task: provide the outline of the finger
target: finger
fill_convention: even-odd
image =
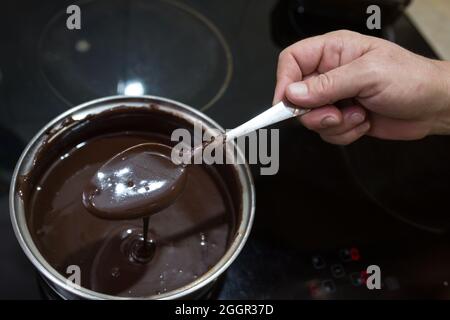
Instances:
[[[361,124],[366,120],[366,112],[363,107],[357,105],[354,105],[339,109],[342,114],[342,120],[340,124],[336,126],[332,126],[328,127],[318,130],[319,134],[327,135],[328,136],[335,135],[339,135],[349,131],[355,128]]]
[[[329,135],[321,134],[321,138],[325,141],[333,144],[342,145],[347,145],[355,141],[367,133],[370,129],[370,123],[371,122],[367,121],[352,129],[342,134],[336,135]]]
[[[320,63],[326,39],[326,36],[322,35],[305,39],[294,44],[288,47],[281,52],[279,56],[277,70],[277,82],[274,97],[274,104],[282,100],[285,96],[286,87],[292,83],[302,80],[304,76],[310,74],[316,70]]]
[[[285,98],[285,90],[288,85],[294,82],[288,77],[283,77],[278,80],[274,95],[273,104],[275,104],[279,102],[283,99]],[[306,80],[314,76],[318,75],[317,71],[303,77],[303,80]],[[298,75],[301,75],[300,71],[298,71]]]
[[[273,105],[279,102],[285,97],[285,90],[287,86],[291,83],[298,81],[302,79],[302,72],[298,63],[293,55],[291,51],[288,47],[280,53],[278,61],[277,74],[277,82],[276,86],[273,101]]]
[[[326,37],[324,36],[317,36],[302,40],[287,48],[282,51],[279,56],[277,70],[277,82],[274,97],[274,104],[282,100],[285,96],[286,87],[292,83],[302,80],[304,75],[310,74],[316,70],[320,62],[322,55]]]
[[[300,81],[307,75],[317,71],[323,73],[347,63],[359,57],[369,49],[367,37],[362,37],[359,33],[341,30],[302,40],[290,46],[281,52],[279,57],[277,71],[277,83],[274,96],[274,103],[281,101],[284,97],[287,86],[291,83]]]
[[[378,80],[378,67],[371,64],[366,63],[365,59],[359,59],[350,63],[303,81],[292,83],[286,89],[286,98],[295,105],[302,107],[315,107],[327,104],[332,104],[342,99],[364,96],[374,88]]]
[[[342,119],[342,115],[340,110],[336,107],[332,105],[327,105],[329,106],[324,106],[313,110],[299,117],[300,122],[307,128],[311,130],[318,131],[328,128],[341,125]]]
[[[276,86],[272,103],[272,105],[274,105],[278,103],[284,99],[285,97],[285,91],[288,85],[294,82],[289,79],[290,78],[282,78],[278,80]]]

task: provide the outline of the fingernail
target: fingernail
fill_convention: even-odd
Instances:
[[[324,128],[334,126],[338,124],[339,123],[338,119],[332,116],[327,116],[321,120],[321,126]]]
[[[308,87],[303,83],[293,83],[289,85],[289,87],[290,93],[295,96],[300,97],[307,95],[308,91]]]
[[[360,113],[356,112],[350,115],[350,119],[351,123],[356,124],[362,123],[364,120],[364,116]]]

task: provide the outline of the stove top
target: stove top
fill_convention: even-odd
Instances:
[[[0,136],[3,140],[0,156],[0,268],[0,298],[40,299],[48,298],[34,269],[19,247],[10,224],[7,195],[10,177],[16,161],[27,142],[44,124],[68,108],[91,99],[116,94],[144,94],[165,96],[188,104],[203,111],[225,127],[230,128],[261,111],[271,103],[278,52],[287,44],[324,30],[308,25],[306,32],[299,32],[299,25],[285,18],[289,13],[284,1],[227,1],[177,0],[81,1],[82,27],[78,32],[65,29],[65,10],[71,1],[40,1],[22,0],[2,4],[0,31],[3,44],[0,55]],[[445,193],[448,188],[448,138],[432,138],[414,143],[388,143],[365,139],[346,148],[328,145],[293,120],[280,124],[280,172],[274,176],[258,176],[259,168],[253,167],[256,187],[257,207],[254,227],[245,248],[215,289],[213,297],[221,299],[253,299],[402,298],[450,298],[450,240],[447,231]],[[405,16],[380,34],[415,52],[431,57],[435,54]],[[377,264],[382,270],[382,290],[368,290],[363,284],[366,267]],[[396,162],[395,177],[385,163],[386,153],[386,149]],[[405,170],[401,162],[409,160]]]

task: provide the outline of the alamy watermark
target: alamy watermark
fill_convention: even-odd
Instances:
[[[66,284],[74,287],[78,289],[80,288],[81,284],[81,268],[77,265],[68,265],[66,269],[67,278],[66,279]]]
[[[81,10],[79,6],[77,5],[69,5],[66,10],[66,12],[69,16],[67,18],[66,23],[66,27],[70,30],[80,30],[81,28]]]
[[[371,15],[367,18],[366,23],[366,25],[369,30],[373,30],[375,29],[380,30],[381,28],[381,10],[379,6],[377,5],[369,5],[366,10],[366,13]]]
[[[381,268],[377,265],[371,265],[367,267],[366,271],[367,277],[366,281],[366,285],[369,290],[380,289],[381,289]]]
[[[187,129],[182,128],[176,129],[172,132],[171,140],[177,143],[172,150],[171,158],[174,163],[179,164],[240,164],[248,163],[251,164],[260,164],[260,175],[273,175],[277,173],[279,169],[279,129],[261,129],[250,133],[244,136],[237,137],[234,142],[230,141],[225,141],[221,131],[214,129],[205,130],[201,123],[195,123],[193,132]],[[192,150],[197,147],[198,152]]]

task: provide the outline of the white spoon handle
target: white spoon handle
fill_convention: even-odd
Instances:
[[[233,139],[247,134],[251,132],[270,125],[293,117],[301,116],[309,112],[312,109],[300,108],[296,108],[292,107],[289,103],[283,101],[276,104],[267,110],[253,118],[241,125],[233,129],[226,133],[226,140]]]

